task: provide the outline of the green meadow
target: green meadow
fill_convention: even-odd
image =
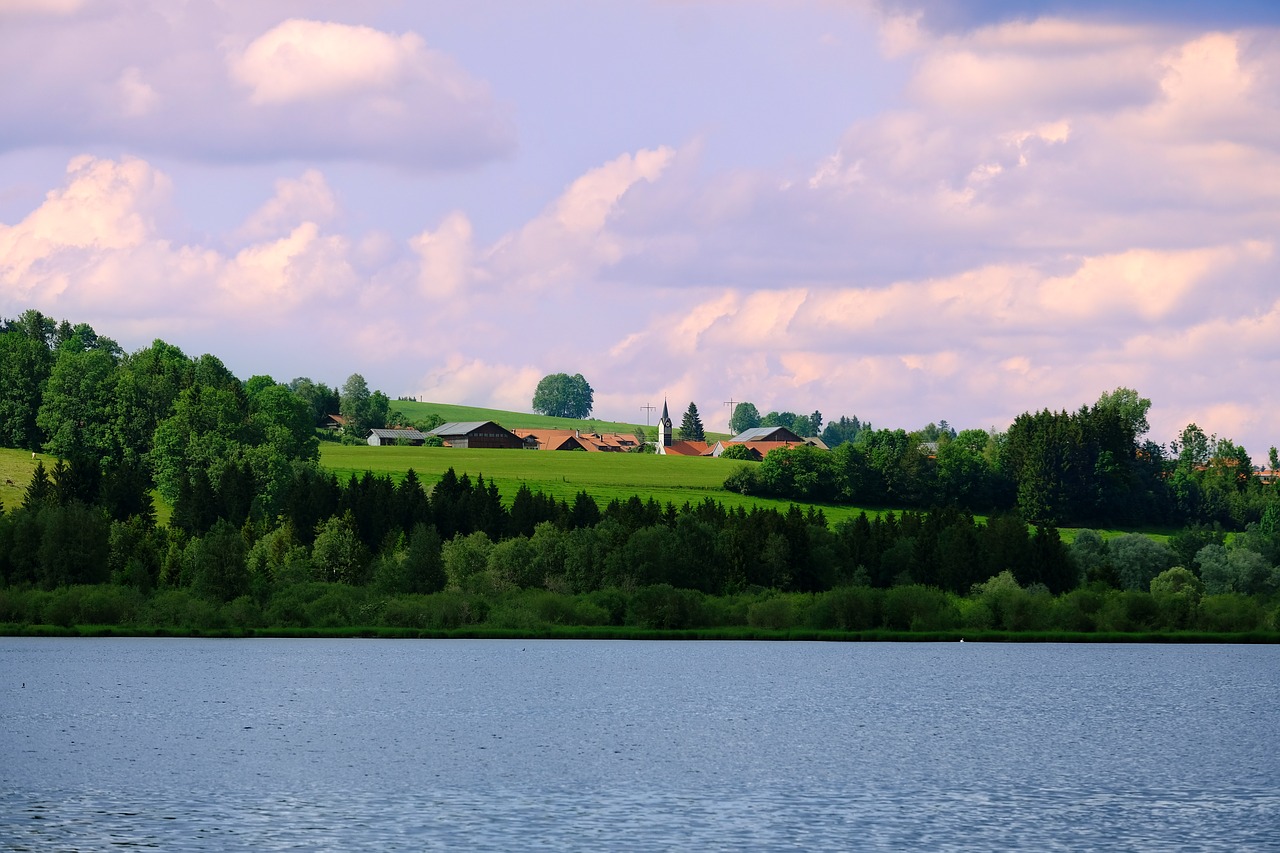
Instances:
[[[742,495],[722,489],[723,481],[739,462],[708,458],[629,454],[404,447],[347,446],[321,442],[321,464],[343,480],[366,471],[390,475],[398,482],[411,467],[427,487],[433,486],[450,466],[458,473],[495,481],[506,502],[510,503],[521,483],[568,501],[584,489],[602,505],[614,498],[651,497],[663,504],[697,503],[708,497],[729,507],[773,507],[784,511],[794,502]],[[34,460],[29,451],[0,449],[0,506],[6,509],[19,505],[38,459],[50,470],[57,460],[41,453]],[[419,405],[461,411],[465,420],[495,420],[502,423],[512,412],[403,402],[397,405]],[[864,511],[873,517],[887,510],[818,504],[831,524]],[[153,492],[158,523],[167,524],[172,509]],[[1164,542],[1173,530],[1144,530],[1145,535]],[[1066,527],[1060,531],[1064,541],[1071,542],[1078,530]],[[1106,539],[1130,530],[1098,530]]]
[[[321,464],[342,480],[369,471],[400,479],[411,467],[425,486],[433,486],[450,467],[457,473],[495,481],[506,502],[510,502],[521,484],[570,502],[578,492],[586,490],[602,506],[614,498],[651,497],[662,504],[698,503],[708,497],[729,507],[774,507],[784,511],[794,502],[742,495],[722,489],[723,482],[736,466],[746,463],[711,458],[666,456],[651,454],[603,453],[413,447],[344,446],[326,442],[321,446]],[[820,505],[830,522],[857,515],[861,508]]]

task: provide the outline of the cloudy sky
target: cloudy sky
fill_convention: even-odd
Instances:
[[[356,371],[390,395],[527,410],[536,381],[547,372],[582,372],[595,388],[598,417],[645,422],[645,404],[697,402],[709,427],[725,428],[728,400],[910,429],[944,418],[957,427],[1005,428],[1023,410],[1076,408],[1123,384],[1153,399],[1151,439],[1167,443],[1188,421],[1243,443],[1258,462],[1280,438],[1280,3],[989,0],[735,0],[383,2],[0,0],[0,316],[30,308],[93,325],[132,351],[159,337],[194,355],[213,351],[239,375],[307,376],[336,385]]]

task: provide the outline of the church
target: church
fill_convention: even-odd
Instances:
[[[726,447],[743,444],[750,449],[758,461],[771,451],[778,448],[809,444],[826,449],[819,439],[804,439],[785,427],[760,427],[747,430],[727,441],[718,441],[713,444],[703,441],[675,440],[667,403],[665,398],[658,426],[656,453],[666,455],[719,457]]]

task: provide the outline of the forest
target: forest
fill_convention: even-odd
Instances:
[[[730,488],[794,497],[809,507],[728,509],[712,498],[678,507],[637,496],[601,505],[585,490],[568,502],[523,487],[505,497],[494,482],[449,472],[428,491],[411,470],[400,479],[368,473],[341,481],[318,464],[317,423],[334,405],[384,418],[387,398],[350,379],[340,392],[302,378],[283,385],[263,375],[240,381],[213,355],[191,358],[161,340],[130,355],[94,330],[27,312],[0,329],[0,445],[51,453],[58,461],[37,468],[20,501],[0,514],[0,623],[11,625],[111,625],[189,630],[334,629],[359,625],[409,630],[491,629],[531,632],[559,626],[847,631],[1275,632],[1280,614],[1280,506],[1275,487],[1259,482],[1241,448],[1186,431],[1171,453],[1142,439],[1149,402],[1122,388],[1076,414],[1024,414],[1002,435],[966,430],[923,452],[906,431],[866,431],[828,453],[803,447],[777,452],[731,476]],[[1114,526],[1177,521],[1177,532],[1161,539],[1137,533],[1106,537],[1085,528],[1065,542],[1055,524],[1084,519]],[[816,504],[839,499],[878,508],[832,525]],[[153,493],[173,508],[168,524],[158,524]]]

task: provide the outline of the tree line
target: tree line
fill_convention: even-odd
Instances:
[[[10,381],[0,391],[4,445],[47,450],[59,458],[51,469],[39,465],[19,504],[0,514],[0,579],[8,590],[44,591],[90,585],[127,589],[146,597],[180,594],[216,606],[261,613],[316,584],[389,596],[457,594],[488,603],[533,591],[563,596],[638,596],[640,590],[685,590],[654,595],[674,603],[698,596],[833,594],[840,589],[930,589],[943,596],[972,596],[997,577],[1030,595],[1069,596],[1085,588],[1150,597],[1158,587],[1179,596],[1273,596],[1280,581],[1280,514],[1273,490],[1261,489],[1241,448],[1189,427],[1169,450],[1142,442],[1148,401],[1123,388],[1077,413],[1022,415],[1005,435],[937,428],[936,449],[922,450],[919,435],[860,426],[856,437],[827,454],[807,447],[778,451],[731,476],[731,487],[816,501],[843,499],[898,508],[829,526],[821,510],[729,509],[711,499],[678,508],[635,497],[601,506],[585,491],[566,502],[522,487],[506,502],[494,483],[449,472],[428,491],[412,471],[399,481],[366,473],[342,483],[318,466],[317,422],[335,406],[356,418],[383,418],[389,401],[354,375],[340,391],[302,378],[286,385],[261,375],[242,382],[211,354],[191,358],[161,340],[130,355],[86,325],[60,324],[31,311],[0,326],[0,369]],[[1164,545],[1137,534],[1107,541],[1086,532],[1064,545],[1054,525],[1061,518],[1157,518],[1159,513],[1182,513],[1196,522]],[[152,489],[174,507],[169,526],[156,525]],[[995,508],[984,522],[973,511]]]
[[[957,433],[945,424],[914,433],[859,425],[852,440],[841,442],[829,453],[802,446],[774,451],[759,464],[743,466],[724,483],[732,491],[814,501],[905,508],[952,507],[982,513],[1016,512],[1032,522],[1056,525],[1157,526],[1210,525],[1240,531],[1259,521],[1280,498],[1275,485],[1261,482],[1245,449],[1228,439],[1207,435],[1193,422],[1167,447],[1146,438],[1150,401],[1122,387],[1077,411],[1023,413],[1004,433],[972,429]]]

